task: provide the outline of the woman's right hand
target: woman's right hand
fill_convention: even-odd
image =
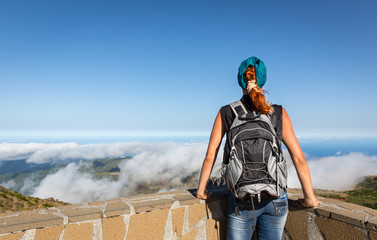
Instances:
[[[211,192],[207,193],[208,192],[197,192],[196,196],[197,198],[205,200],[209,198],[213,195]]]
[[[212,193],[207,193],[206,188],[212,169],[215,163],[219,148],[220,148],[221,141],[225,133],[225,130],[220,111],[219,111],[215,120],[210,139],[205,159],[204,159],[200,176],[199,183],[196,195],[197,198],[205,200],[212,196]]]
[[[298,199],[298,200],[302,206],[303,205],[305,207],[316,207],[323,202],[319,201],[317,198],[311,199],[305,198],[303,199]]]

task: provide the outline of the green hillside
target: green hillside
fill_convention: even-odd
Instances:
[[[3,213],[16,211],[36,209],[43,208],[56,207],[70,204],[64,202],[53,199],[54,198],[42,199],[36,198],[23,195],[15,191],[0,186],[0,213]]]
[[[349,191],[345,192],[348,194],[347,201],[360,205],[362,205],[370,208],[377,209],[377,176],[368,176],[366,177],[365,177],[364,181],[360,183],[356,186],[354,190]]]
[[[332,198],[368,207],[373,209],[377,209],[377,176],[375,175],[373,176],[366,176],[353,190],[341,192],[334,191],[330,191],[316,190],[314,194],[328,198]]]

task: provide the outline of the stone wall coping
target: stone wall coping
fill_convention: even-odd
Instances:
[[[27,211],[20,212],[16,215],[11,215],[0,218],[0,234],[11,232],[15,232],[28,229],[32,229],[45,227],[57,225],[62,225],[64,222],[64,218],[60,216],[39,210],[33,210]]]
[[[377,218],[373,218],[373,219],[368,220],[367,224],[367,228],[371,230],[373,230],[377,232]]]
[[[111,217],[128,214],[130,213],[130,208],[128,204],[123,201],[115,201],[113,202],[108,202],[105,207],[104,213],[106,217]]]
[[[202,203],[212,203],[227,198],[228,192],[226,188],[219,187],[208,190],[215,195],[206,201],[195,198],[195,189],[189,189],[185,191],[176,191],[136,196],[78,204],[68,205],[54,208],[25,211],[0,215],[0,234],[23,231],[30,229],[42,228],[59,225],[66,225],[70,223],[77,223],[91,221],[96,221],[100,219],[139,214],[147,212],[152,212],[164,209],[170,209],[174,204],[174,208]],[[302,197],[302,191],[288,189],[288,196],[290,209],[297,211],[302,210],[317,214],[322,217],[337,220],[345,223],[377,232],[377,211],[372,209],[357,205],[340,201],[330,201],[327,199],[319,197],[323,204],[316,208],[305,208],[300,205],[297,200]]]
[[[321,197],[317,197],[322,203],[321,205],[315,208],[304,208],[299,204],[297,200],[302,197],[301,193],[294,192],[288,193],[289,205],[296,208],[305,210],[310,212],[314,212],[323,217],[336,220],[352,225],[359,227],[366,228],[377,232],[377,211],[369,208],[351,203],[346,202],[335,199],[328,199]]]

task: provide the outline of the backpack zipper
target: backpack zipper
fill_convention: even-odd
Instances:
[[[260,129],[258,130],[262,130],[270,134],[274,140],[274,135],[269,131],[263,128],[254,128],[252,129],[247,129],[240,131],[237,135],[233,137],[232,141],[232,145],[236,144],[235,143],[235,139],[239,136],[238,135],[246,131],[250,131]]]

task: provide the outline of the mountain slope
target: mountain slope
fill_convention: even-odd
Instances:
[[[0,213],[15,211],[29,210],[33,209],[44,208],[55,207],[70,204],[60,201],[54,200],[53,198],[43,199],[36,198],[23,195],[15,191],[0,186]]]

